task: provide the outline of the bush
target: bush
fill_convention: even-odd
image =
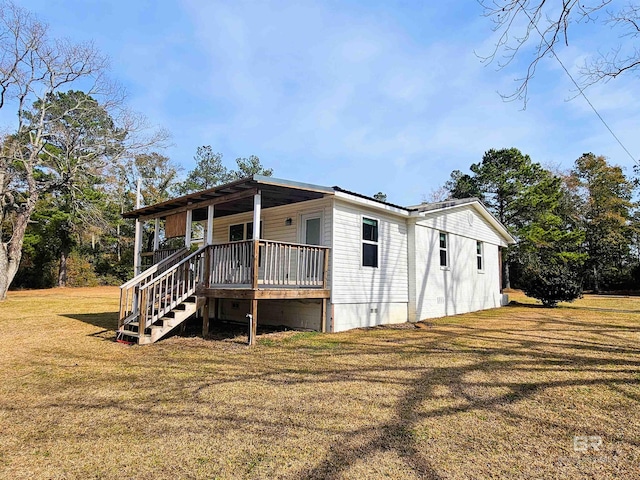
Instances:
[[[98,286],[100,283],[98,277],[94,271],[91,263],[87,257],[79,253],[74,251],[70,255],[67,261],[67,276],[68,278],[67,285],[71,287],[79,287]]]
[[[565,264],[555,264],[542,266],[538,265],[534,268],[524,268],[522,277],[520,281],[522,289],[527,296],[540,300],[545,307],[556,307],[559,301],[566,301],[570,302],[578,298],[582,298],[582,285],[580,276],[578,271]]]

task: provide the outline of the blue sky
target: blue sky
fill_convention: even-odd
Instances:
[[[50,24],[52,34],[79,41],[92,40],[111,60],[111,76],[126,87],[129,105],[172,134],[172,145],[164,153],[187,169],[193,168],[193,156],[198,145],[209,145],[223,154],[229,167],[237,156],[258,155],[277,177],[324,185],[335,185],[369,195],[384,191],[391,202],[408,205],[418,203],[447,180],[452,169],[466,170],[490,148],[516,147],[545,165],[567,168],[585,151],[603,155],[632,173],[632,162],[582,99],[566,100],[574,95],[568,78],[553,59],[545,60],[531,85],[529,107],[523,112],[521,103],[504,103],[496,91],[509,92],[525,66],[526,57],[502,70],[482,64],[474,52],[489,54],[496,36],[474,0],[452,0],[445,2],[397,1],[170,1],[23,0],[18,2]],[[640,116],[636,77],[628,76],[588,89],[589,98],[635,157],[640,156],[640,138],[637,132]],[[562,59],[574,73],[587,55],[606,45],[605,32],[579,31],[573,43],[559,51]]]

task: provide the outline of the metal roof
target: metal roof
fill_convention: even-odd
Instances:
[[[396,209],[415,215],[419,215],[464,205],[474,204],[499,229],[503,230],[508,238],[514,239],[502,224],[495,218],[478,198],[457,199],[405,207],[347,190],[337,186],[329,187],[258,175],[254,175],[205,190],[193,193],[124,213],[123,218],[141,218],[145,219],[162,218],[178,211],[183,211],[190,206],[193,210],[192,220],[201,221],[207,219],[207,205],[215,203],[215,217],[217,218],[253,210],[253,191],[261,191],[261,205],[263,209],[321,198],[339,192],[355,197],[352,202],[359,198],[380,204],[381,208]]]
[[[410,209],[406,207],[398,205],[388,202],[379,200],[373,197],[368,196],[344,189],[335,185],[332,190],[341,192],[361,198],[379,203],[385,205],[402,210],[409,211]]]
[[[435,210],[469,204],[474,202],[478,202],[485,206],[480,199],[476,197],[467,197],[469,198],[457,199],[452,199],[438,202],[428,203],[424,203],[417,205],[409,207],[407,208],[412,211],[419,211],[421,212]]]
[[[144,217],[151,218],[160,217],[173,211],[189,205],[194,205],[193,221],[206,219],[206,204],[216,203],[215,217],[219,217],[253,210],[253,200],[250,195],[251,190],[259,189],[262,193],[262,208],[267,208],[320,198],[327,194],[333,194],[334,190],[332,188],[257,175],[253,175],[236,181],[179,197],[124,213],[123,218],[137,218]],[[244,198],[242,193],[248,193]],[[229,197],[229,201],[224,200]]]

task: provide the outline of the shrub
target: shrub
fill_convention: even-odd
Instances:
[[[570,302],[578,298],[582,298],[582,284],[578,269],[572,269],[568,264],[552,264],[550,265],[537,265],[534,267],[525,267],[520,281],[522,289],[526,295],[539,300],[547,307],[556,307],[559,301],[566,301]]]

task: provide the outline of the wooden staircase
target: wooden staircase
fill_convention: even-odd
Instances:
[[[140,321],[132,321],[124,324],[117,332],[117,338],[126,342],[138,343],[140,345],[150,344],[156,342],[196,313],[201,308],[204,303],[205,298],[199,297],[191,296],[177,306],[155,322],[140,334]]]
[[[184,249],[173,254],[121,286],[120,311],[117,339],[127,343],[148,344],[156,342],[196,313],[198,309],[205,305],[206,298],[230,298],[251,300],[250,317],[254,319],[258,299],[297,299],[306,298],[323,299],[322,319],[326,317],[326,300],[331,296],[327,286],[329,254],[329,247],[281,242],[261,239],[205,246],[192,253]]]
[[[116,340],[126,343],[148,344],[156,342],[196,313],[203,306],[205,299],[195,295],[196,288],[204,279],[208,246],[205,246],[188,256],[186,251],[171,257],[147,270],[128,282],[121,286],[120,314]]]

